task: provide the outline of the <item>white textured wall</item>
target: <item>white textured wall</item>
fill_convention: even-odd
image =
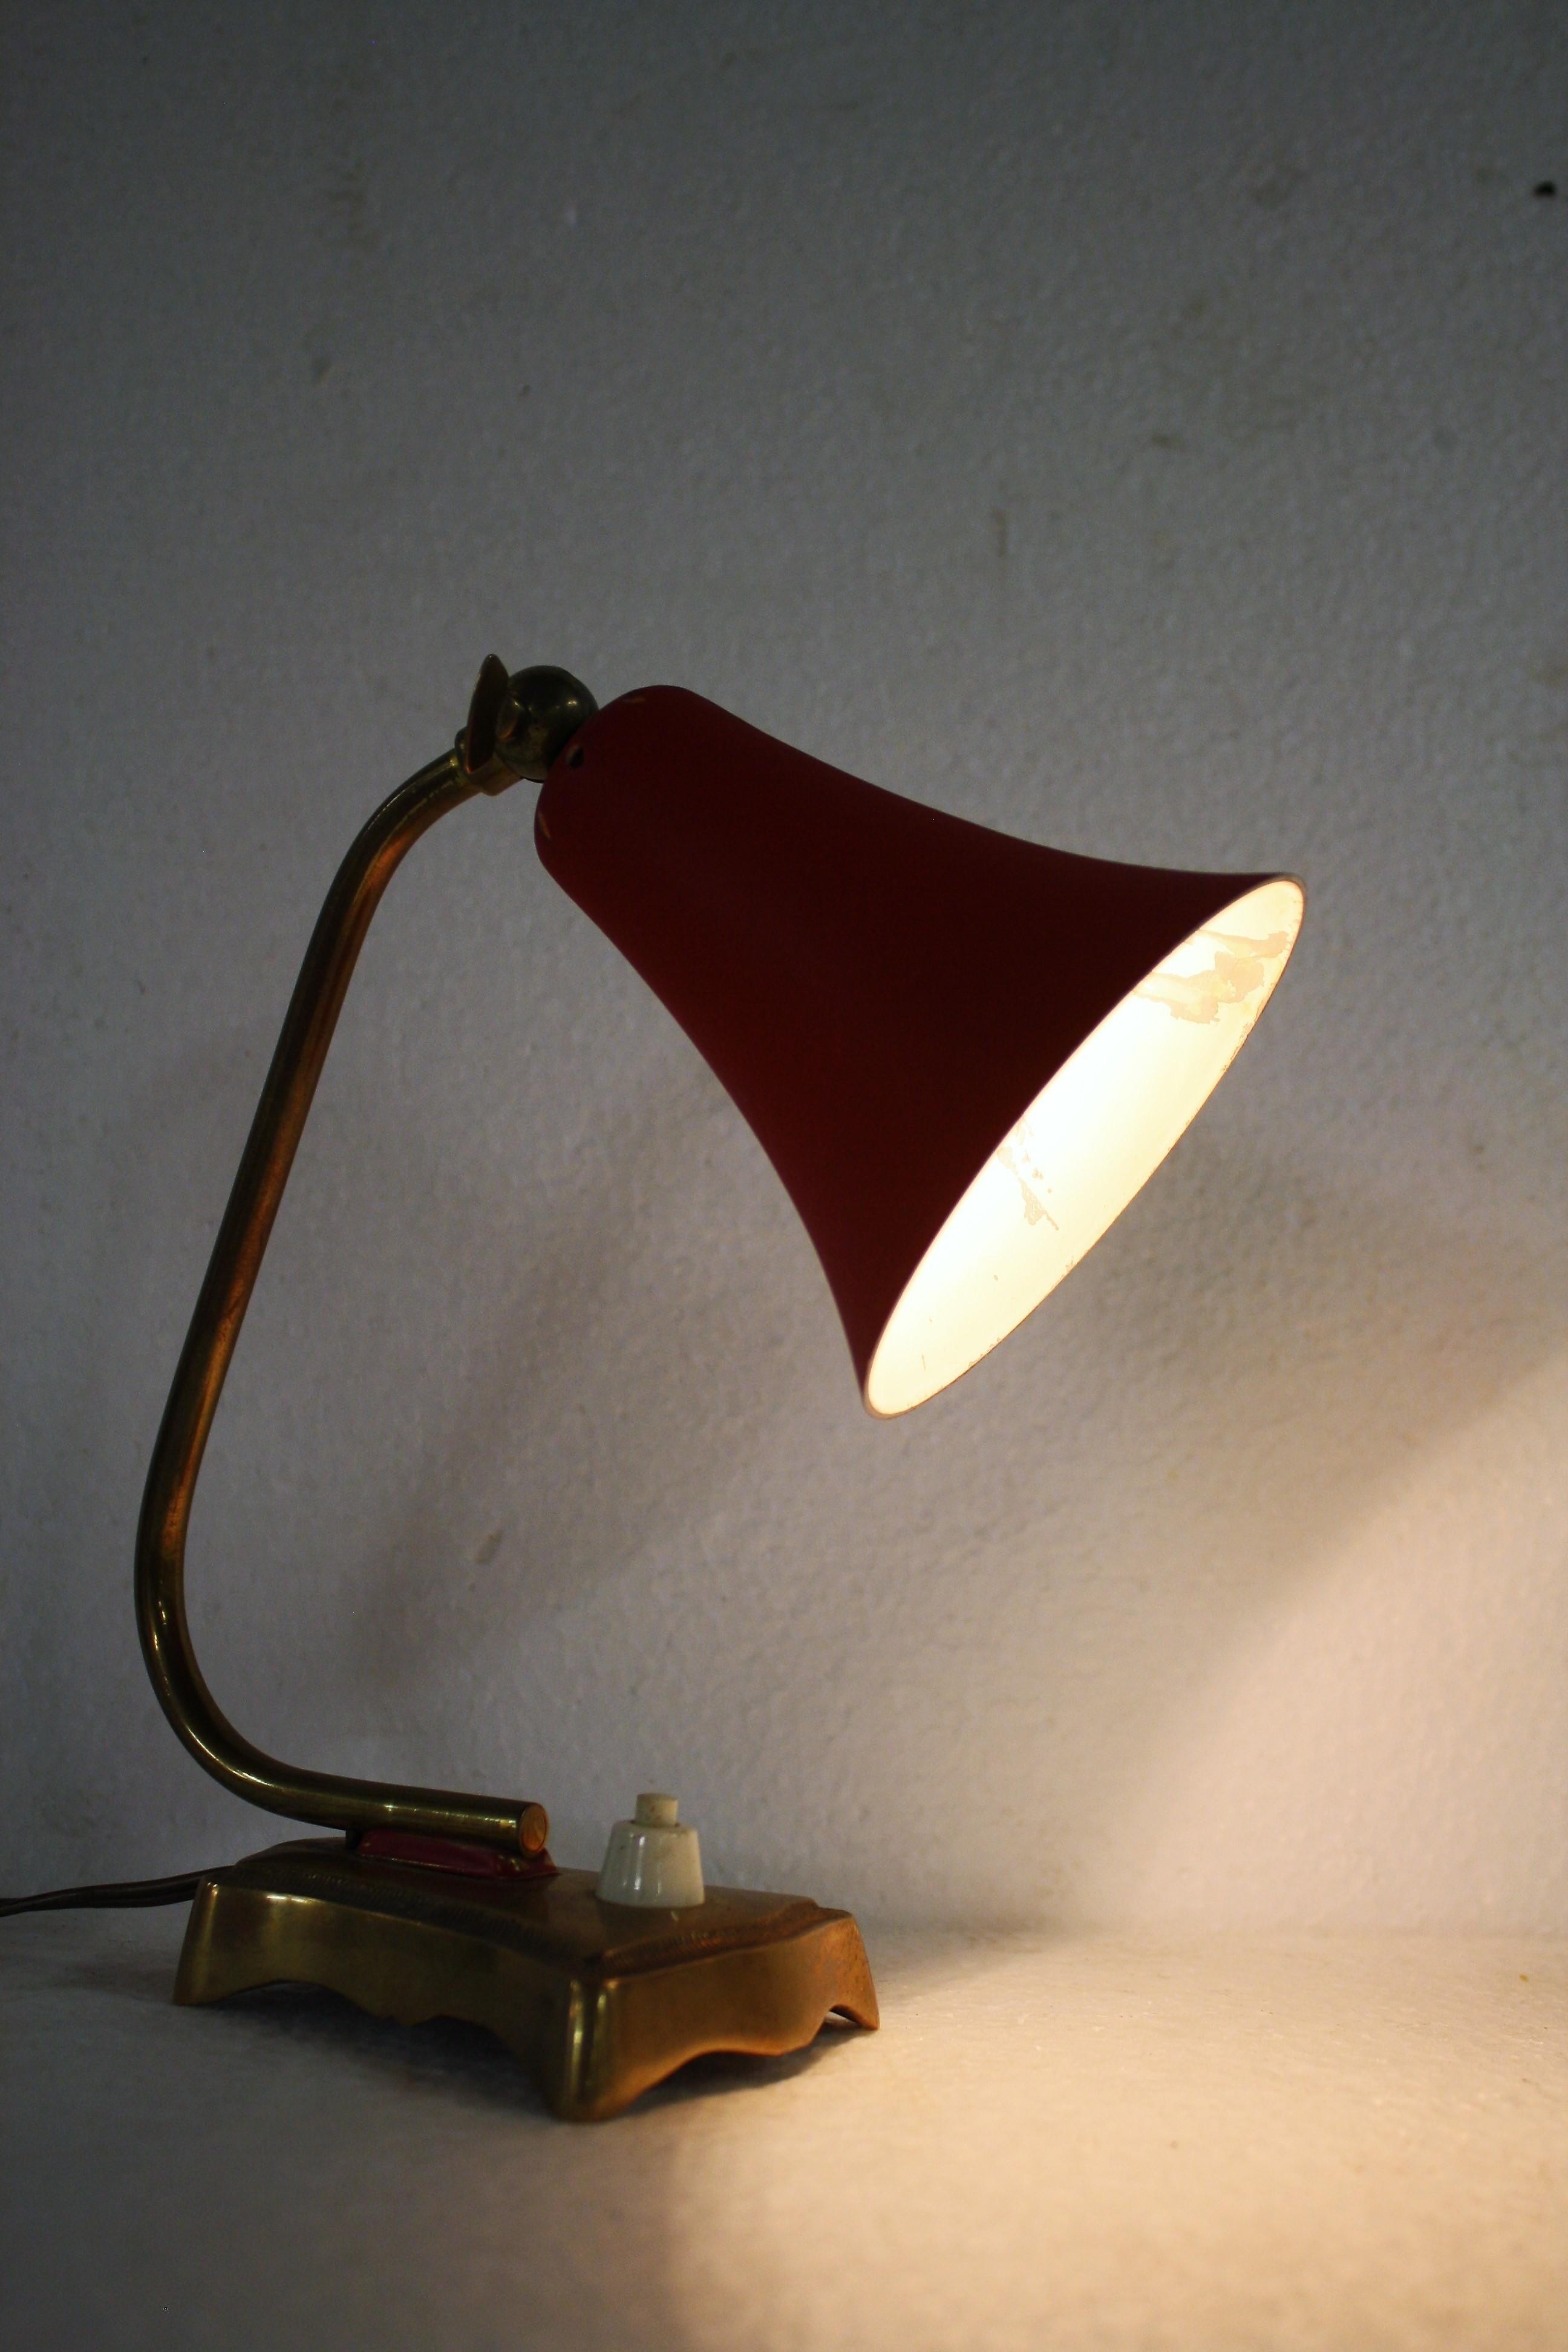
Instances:
[[[1565,1920],[1568,1284],[1563,1249],[1568,206],[1531,188],[1568,173],[1568,16],[1531,5],[441,5],[8,7],[7,631],[5,682],[4,1883],[195,1864],[274,1835],[184,1759],[144,1685],[130,1612],[131,1542],[146,1451],[298,958],[334,863],[374,800],[451,737],[481,654],[567,662],[604,697],[657,678],[689,684],[818,754],[985,822],[1086,852],[1306,874],[1309,929],[1260,1034],[1167,1169],[1043,1313],[968,1382],[896,1426],[864,1417],[816,1262],[759,1151],[669,1021],[534,863],[528,789],[454,817],[415,853],[371,938],[218,1422],[192,1536],[193,1620],[214,1687],[244,1729],[300,1759],[543,1796],[564,1858],[585,1861],[637,1785],[674,1786],[702,1829],[710,1871],[913,1916],[1559,1924]]]

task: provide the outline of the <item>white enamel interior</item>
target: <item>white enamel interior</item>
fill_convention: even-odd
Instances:
[[[918,1265],[882,1333],[868,1373],[865,1402],[879,1417],[903,1413],[954,1381],[1017,1326],[1093,1245],[1170,1151],[1235,1057],[1284,969],[1300,928],[1304,896],[1296,881],[1278,878],[1249,891],[1190,936],[1114,1008],[1043,1089],[973,1181]]]

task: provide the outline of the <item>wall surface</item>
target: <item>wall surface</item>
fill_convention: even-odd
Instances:
[[[528,788],[452,818],[398,877],[365,952],[216,1425],[192,1533],[192,1617],[211,1684],[247,1732],[299,1760],[542,1797],[563,1859],[589,1861],[638,1786],[678,1790],[716,1878],[804,1888],[889,1918],[1544,1927],[1568,1923],[1568,1332],[1563,1061],[1568,733],[1568,15],[1553,5],[68,5],[5,8],[7,614],[5,667],[2,1871],[5,1887],[213,1862],[275,1835],[182,1756],[144,1683],[129,1608],[132,1526],[163,1397],[300,950],[334,863],[374,799],[451,740],[481,655],[566,662],[601,696],[673,679],[840,765],[1030,839],[1150,862],[1298,869],[1311,891],[1304,941],[1257,1039],[1166,1168],[1043,1312],[969,1381],[896,1425],[863,1414],[821,1274],[763,1156],[674,1025],[536,865]]]

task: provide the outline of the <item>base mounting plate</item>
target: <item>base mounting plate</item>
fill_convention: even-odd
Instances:
[[[310,1839],[278,1845],[203,1878],[193,1905],[174,1990],[176,2002],[197,2005],[277,1982],[305,1983],[335,1990],[371,2013],[411,2023],[447,2015],[488,2028],[531,2068],[552,2113],[571,2120],[611,2117],[690,2058],[713,2051],[779,2055],[809,2043],[830,2011],[869,2030],[879,2024],[876,1996],[859,1933],[852,1916],[802,1897],[710,1887],[702,1905],[683,1910],[635,1909],[599,1902],[593,1872],[563,1870],[551,1878],[494,1883],[358,1855],[338,1840]]]

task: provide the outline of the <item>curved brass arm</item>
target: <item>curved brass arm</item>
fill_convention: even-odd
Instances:
[[[548,1819],[540,1804],[349,1779],[280,1764],[242,1738],[215,1703],[195,1657],[184,1607],[184,1549],[194,1490],[226,1375],[360,948],[380,899],[407,849],[439,818],[481,790],[494,793],[539,768],[539,747],[522,741],[528,680],[562,678],[575,693],[546,750],[551,755],[595,706],[563,672],[524,672],[510,682],[514,700],[501,708],[499,751],[496,709],[510,683],[493,656],[482,672],[468,728],[453,751],[416,773],[390,796],[363,826],[337,873],[310,941],[199,1295],[152,1457],[138,1530],[135,1601],[144,1660],[159,1699],[180,1740],[216,1780],[256,1805],[305,1822],[352,1832],[389,1828],[535,1851],[546,1842]]]

